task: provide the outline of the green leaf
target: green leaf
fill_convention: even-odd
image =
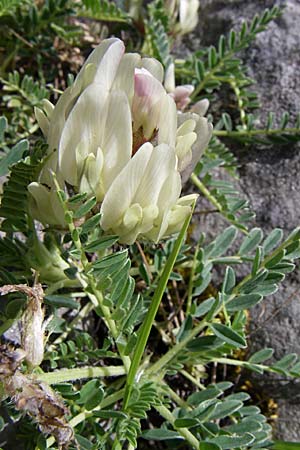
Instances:
[[[101,213],[97,213],[87,220],[86,220],[82,226],[82,233],[87,233],[92,230],[99,224],[101,217]]]
[[[124,250],[119,252],[110,254],[110,255],[104,257],[94,263],[93,266],[94,269],[98,270],[110,267],[110,266],[123,263],[127,258],[128,256],[128,250]]]
[[[263,296],[259,294],[243,294],[241,295],[236,297],[232,300],[227,303],[226,304],[226,308],[228,312],[233,312],[248,309],[253,306],[260,302],[262,300]]]
[[[14,146],[9,152],[8,154],[1,159],[0,164],[0,176],[6,175],[9,171],[10,166],[11,166],[21,160],[24,153],[24,152],[28,150],[29,146],[29,142],[26,140],[22,140]]]
[[[175,428],[189,428],[195,426],[199,424],[199,422],[197,419],[191,418],[178,418],[180,419],[176,419],[174,423]]]
[[[214,333],[214,334],[225,342],[238,348],[243,348],[247,346],[246,340],[239,334],[227,326],[222,324],[214,323],[215,324],[210,324],[209,327]]]
[[[276,440],[270,448],[270,449],[275,450],[300,450],[300,442],[294,442],[282,441]]]
[[[220,446],[222,450],[232,450],[232,449],[250,445],[255,439],[253,435],[249,433],[245,433],[244,435],[240,436],[229,436],[223,435],[224,436],[219,436],[213,439],[211,439],[208,441],[216,444]]]
[[[91,410],[100,404],[104,396],[104,392],[99,381],[100,380],[90,380],[81,388],[80,393],[80,397],[76,403],[84,405],[87,410]]]
[[[73,217],[75,218],[73,219],[78,219],[86,215],[97,203],[96,197],[93,197],[88,200],[75,211]]]
[[[271,348],[265,348],[255,353],[249,358],[248,362],[254,363],[257,364],[261,363],[270,358],[271,358],[274,352],[275,351]]]
[[[17,317],[21,311],[24,306],[26,305],[26,301],[25,297],[19,297],[9,301],[5,309],[6,316],[7,314],[8,319],[13,319]]]
[[[200,336],[202,337],[195,338],[186,345],[187,349],[192,352],[205,352],[205,351],[217,348],[221,346],[223,342],[223,340],[218,338],[218,337],[209,335],[211,336]]]
[[[84,248],[85,251],[91,253],[98,251],[103,250],[110,247],[117,242],[118,238],[118,236],[114,235],[110,236],[105,236],[99,239],[93,241],[85,245]]]
[[[221,450],[221,447],[219,445],[207,442],[204,442],[200,441],[200,450]]]
[[[234,270],[230,267],[227,267],[226,270],[222,287],[222,291],[226,294],[230,294],[235,285],[236,281],[235,274]]]
[[[272,268],[281,262],[285,255],[285,250],[281,250],[270,259],[266,262],[265,266],[267,269],[271,269]]]
[[[276,228],[272,230],[272,231],[269,235],[264,241],[262,245],[262,247],[264,250],[265,254],[268,254],[271,250],[279,245],[281,241],[283,236],[283,232],[281,229],[277,228]]]
[[[4,139],[4,135],[5,131],[7,128],[8,124],[7,120],[5,116],[0,116],[0,144]]]
[[[255,276],[257,272],[258,271],[262,261],[264,253],[264,252],[261,246],[257,247],[255,256],[253,262],[251,273],[252,276]]]
[[[188,404],[195,406],[199,405],[202,402],[211,399],[216,398],[222,394],[222,390],[218,389],[215,385],[211,385],[202,391],[196,392],[190,395],[187,400]]]
[[[118,419],[127,418],[127,415],[121,411],[111,410],[102,410],[98,411],[93,411],[93,416],[95,416],[104,419],[109,419],[114,418]]]
[[[260,413],[260,409],[258,407],[254,406],[245,406],[247,407],[243,407],[239,412],[242,416],[249,416],[256,415]]]
[[[222,115],[222,119],[226,130],[230,132],[231,130],[232,132],[232,120],[229,114],[227,113],[223,113]]]
[[[214,305],[215,303],[215,298],[212,297],[203,301],[197,306],[194,315],[193,313],[193,317],[200,317],[204,315],[209,312]]]
[[[229,227],[220,235],[217,238],[213,243],[214,244],[212,249],[208,254],[209,258],[213,258],[218,257],[225,253],[232,244],[236,237],[237,233],[236,227],[232,226],[230,227]]]
[[[215,410],[211,416],[210,415],[210,419],[221,419],[226,417],[229,416],[243,407],[243,403],[239,401],[235,400],[226,400],[217,405]]]
[[[257,228],[253,228],[250,232],[249,234],[244,240],[239,250],[239,254],[242,256],[246,255],[253,251],[261,241],[263,237],[263,234],[261,229]]]
[[[176,439],[183,439],[183,437],[178,433],[174,431],[160,428],[162,429],[153,429],[145,431],[141,434],[144,439],[151,440],[155,440],[162,441]]]
[[[288,371],[289,367],[295,364],[298,358],[298,355],[294,353],[287,355],[282,358],[273,365],[271,367],[272,369],[277,371],[280,373],[288,374]]]
[[[75,205],[78,203],[81,203],[85,201],[87,197],[87,194],[85,193],[80,193],[68,198],[68,204]]]
[[[44,303],[57,308],[60,307],[64,307],[72,309],[78,309],[80,305],[80,303],[65,295],[48,295],[44,297]]]
[[[251,419],[251,415],[249,420],[248,418],[247,418],[240,422],[227,427],[224,429],[228,432],[241,435],[247,432],[252,433],[262,430],[262,424],[258,421]]]
[[[75,434],[76,441],[77,441],[80,446],[80,450],[93,450],[93,444],[86,438],[78,434]]]

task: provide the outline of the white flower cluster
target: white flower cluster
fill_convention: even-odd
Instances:
[[[50,155],[39,182],[30,184],[29,190],[34,200],[32,208],[33,214],[44,223],[63,225],[64,219],[51,178],[50,169],[56,172],[60,185],[72,185],[75,191],[95,195],[101,206],[101,225],[104,231],[120,235],[120,242],[129,244],[140,238],[157,242],[163,237],[179,231],[191,208],[195,195],[180,197],[183,179],[188,177],[208,143],[213,128],[204,117],[208,104],[202,101],[194,111],[184,113],[177,111],[173,93],[169,94],[163,86],[164,72],[161,64],[155,59],[142,57],[137,54],[126,54],[123,42],[115,37],[104,41],[91,53],[75,80],[74,84],[63,93],[55,107],[48,101],[44,101],[44,109],[36,109],[37,120],[48,142]]]

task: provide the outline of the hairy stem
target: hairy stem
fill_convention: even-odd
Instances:
[[[74,380],[90,378],[107,377],[118,376],[127,374],[123,366],[108,366],[106,367],[86,367],[70,369],[63,369],[49,373],[42,373],[37,375],[37,379],[41,381],[45,382],[49,384],[54,384],[61,383]]]

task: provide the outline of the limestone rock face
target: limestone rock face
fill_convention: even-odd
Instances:
[[[256,214],[256,225],[262,228],[267,233],[275,227],[282,227],[286,235],[294,228],[300,224],[300,145],[275,146],[266,148],[255,146],[244,148],[238,144],[234,144],[234,151],[240,163],[240,188],[248,198]],[[299,77],[300,59],[300,4],[299,0],[287,0],[285,9],[281,18],[270,24],[267,30],[259,35],[250,49],[240,55],[249,66],[249,75],[258,82],[254,89],[258,93],[262,105],[261,116],[264,121],[269,111],[274,111],[278,119],[285,110],[291,114],[291,124],[300,108],[300,81]],[[294,273],[287,276],[281,289],[272,297],[267,297],[261,306],[254,309],[251,314],[252,322],[251,346],[253,351],[272,346],[275,350],[275,359],[280,359],[284,354],[294,352],[300,354],[299,326],[300,320],[300,272],[297,268]],[[193,36],[186,39],[185,46],[195,51],[200,41],[202,45],[216,44],[219,34],[228,32],[232,27],[238,28],[243,19],[251,19],[255,13],[261,13],[265,8],[283,4],[281,1],[255,0],[248,1],[242,0],[221,1],[215,0],[202,0],[199,25]],[[266,396],[275,399],[279,406],[278,419],[275,423],[277,438],[291,441],[300,440],[300,382],[294,381],[287,382],[275,377],[255,377],[255,383],[259,385]],[[201,226],[208,230],[222,227],[216,217],[209,217],[201,220]]]

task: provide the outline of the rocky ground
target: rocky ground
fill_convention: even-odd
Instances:
[[[253,146],[245,150],[239,145],[234,145],[235,152],[240,164],[240,188],[248,198],[256,214],[256,225],[267,232],[276,227],[282,228],[286,234],[300,224],[300,145],[277,146],[264,148]],[[262,106],[261,117],[266,117],[268,111],[274,111],[279,118],[284,111],[291,113],[291,124],[296,114],[300,109],[300,85],[299,81],[300,55],[300,0],[287,0],[285,10],[281,18],[270,24],[267,30],[259,35],[252,47],[241,55],[247,63],[250,76],[257,81],[256,90],[259,94]],[[297,269],[294,274],[287,277],[281,290],[272,297],[268,297],[264,304],[252,311],[252,349],[256,350],[266,347],[274,347],[276,359],[293,352],[300,354],[300,273]],[[233,27],[238,28],[243,19],[251,19],[256,12],[261,12],[267,7],[271,7],[282,2],[263,0],[201,0],[201,9],[199,26],[192,37],[185,43],[189,49],[196,50],[200,40],[203,45],[216,43],[219,35],[225,33]],[[287,440],[300,440],[300,382],[295,381],[289,382],[268,377],[263,379],[255,377],[255,383],[265,394],[276,401],[279,407],[276,423],[276,437]],[[207,229],[220,227],[217,217],[209,216],[200,225]]]

